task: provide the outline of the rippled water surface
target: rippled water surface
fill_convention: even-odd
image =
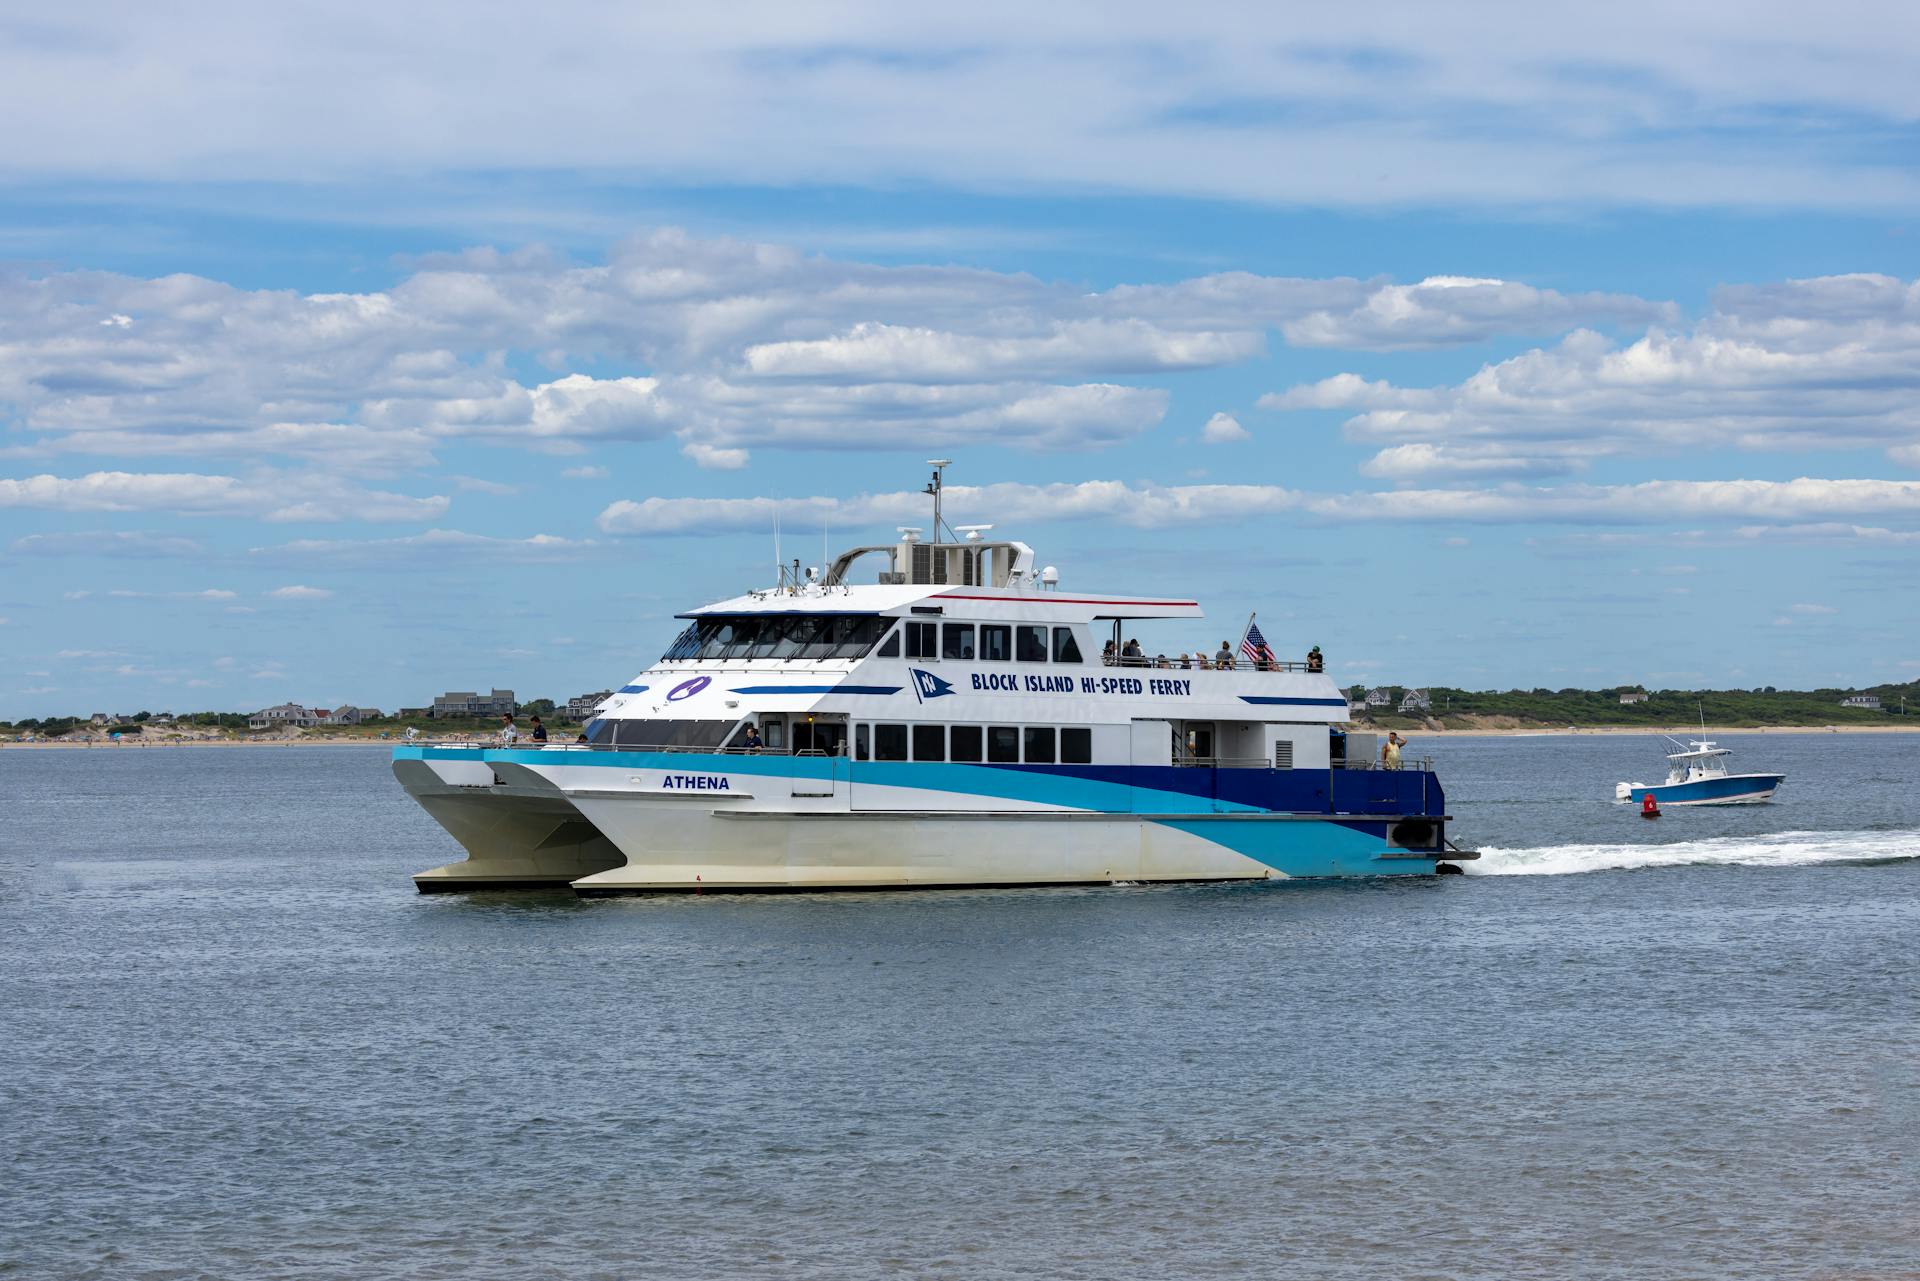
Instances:
[[[458,854],[366,748],[7,750],[0,762],[0,1274],[34,1278],[1219,1277],[1879,1277],[1920,1275],[1920,737],[1766,736],[1731,738],[1743,766],[1789,773],[1775,805],[1673,812],[1655,824],[1609,801],[1615,780],[1651,776],[1659,749],[1647,738],[1431,739],[1463,841],[1489,851],[1471,877],[1391,882],[577,901],[563,893],[421,898],[405,877]]]

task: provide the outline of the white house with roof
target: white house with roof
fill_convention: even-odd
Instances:
[[[456,717],[491,717],[515,713],[518,709],[513,690],[494,688],[489,696],[470,691],[450,691],[436,698],[429,714],[435,718]]]
[[[1368,690],[1363,701],[1363,706],[1368,709],[1389,707],[1393,702],[1391,691],[1385,687],[1378,687]]]
[[[583,722],[593,718],[600,705],[613,696],[613,690],[603,690],[596,693],[583,694],[570,699],[564,706],[564,716],[568,721]]]
[[[1623,691],[1619,694],[1618,701],[1620,705],[1632,705],[1644,703],[1649,700],[1649,695],[1643,691]]]
[[[1854,694],[1843,699],[1839,705],[1843,707],[1873,710],[1882,710],[1881,700],[1877,695],[1867,694]]]
[[[315,711],[299,704],[287,703],[254,712],[248,720],[249,729],[264,730],[286,727],[305,728],[321,723]]]
[[[1407,690],[1397,708],[1400,714],[1424,714],[1431,711],[1432,703],[1429,693],[1423,689]]]

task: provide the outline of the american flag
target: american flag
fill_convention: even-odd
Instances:
[[[1256,624],[1251,619],[1242,641],[1241,651],[1249,661],[1257,664],[1266,661],[1272,661],[1274,655]]]

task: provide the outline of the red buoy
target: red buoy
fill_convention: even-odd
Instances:
[[[1643,794],[1643,801],[1641,812],[1643,818],[1653,819],[1661,817],[1653,792],[1649,791]]]

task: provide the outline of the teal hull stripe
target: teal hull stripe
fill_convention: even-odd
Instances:
[[[483,749],[481,760],[533,765],[719,773],[760,777],[823,780],[850,775],[854,785],[886,786],[1030,802],[1098,812],[1122,813],[1143,810],[1159,813],[1226,812],[1265,813],[1261,807],[1120,783],[982,765],[895,762],[859,762],[840,757],[725,755],[607,751],[557,753],[541,749]],[[474,748],[395,747],[395,759],[474,760]]]
[[[1226,848],[1287,875],[1304,877],[1345,875],[1428,874],[1435,872],[1436,860],[1416,859],[1381,859],[1382,840],[1337,823],[1295,824],[1166,821],[1161,823]]]

